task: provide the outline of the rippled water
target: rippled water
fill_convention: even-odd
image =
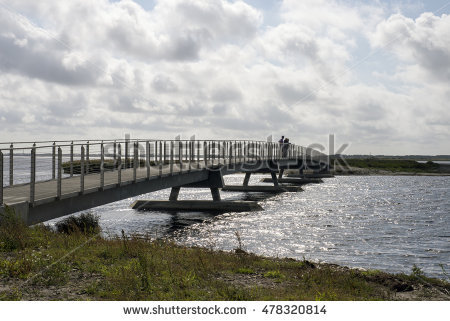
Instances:
[[[167,199],[171,190],[164,190],[94,208],[90,211],[100,215],[100,222],[106,236],[119,235],[123,229],[125,233],[148,234],[152,237],[170,237],[180,244],[192,245],[224,250],[232,250],[238,247],[236,232],[240,235],[244,249],[253,253],[276,257],[304,258],[356,267],[379,269],[392,272],[410,273],[414,263],[430,276],[447,278],[441,267],[450,274],[450,177],[412,176],[343,176],[334,178],[324,179],[324,183],[306,185],[302,193],[285,193],[276,195],[221,192],[223,199],[258,200],[265,210],[260,212],[218,214],[191,212],[168,213],[158,212],[140,212],[130,209],[130,204],[137,199]],[[181,189],[180,199],[212,199],[208,189]],[[224,178],[228,184],[240,184],[244,175],[231,175]],[[250,184],[260,184],[261,175],[253,175]],[[23,171],[25,181],[28,170]],[[40,175],[48,175],[44,169]],[[48,224],[55,224],[55,219]]]
[[[303,193],[284,193],[261,201],[265,212],[221,215],[206,223],[194,225],[176,233],[176,239],[181,243],[230,250],[239,246],[235,232],[239,232],[245,249],[251,252],[271,256],[301,258],[331,262],[350,266],[379,269],[394,272],[410,272],[414,263],[428,274],[445,278],[440,263],[448,273],[450,269],[450,177],[349,176],[325,179],[323,184],[306,185]]]

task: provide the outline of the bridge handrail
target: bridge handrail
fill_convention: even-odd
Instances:
[[[56,145],[69,145],[78,142],[74,145],[82,145],[87,142],[91,143],[112,142],[124,142],[128,139],[120,138],[118,139],[89,139],[67,140],[57,140],[35,141],[10,141],[0,142],[0,149],[9,149],[9,147],[1,147],[1,145],[22,144],[44,144],[46,143],[51,145],[44,145],[41,147],[50,147],[54,143],[59,143]],[[223,142],[224,140],[218,139],[171,139],[177,141],[210,141]],[[158,138],[147,139],[137,138],[130,139],[127,141],[138,141],[142,142],[149,141],[164,141],[162,140],[170,141],[170,140]],[[224,141],[234,141],[241,142],[248,141],[266,143],[266,141],[262,141],[245,139],[239,139],[235,140],[226,140]],[[23,149],[27,147],[19,147],[16,149]]]

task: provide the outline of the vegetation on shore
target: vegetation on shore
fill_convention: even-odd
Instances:
[[[450,173],[450,167],[445,165],[438,164],[431,161],[424,163],[420,163],[414,160],[394,159],[367,158],[363,159],[357,158],[346,158],[344,159],[331,159],[331,163],[334,169],[336,174],[368,174],[373,173],[377,174],[388,173],[405,173],[414,174],[419,173],[441,174]]]
[[[178,246],[169,241],[123,236],[112,239],[105,239],[99,234],[98,219],[90,214],[76,220],[71,219],[61,222],[61,233],[43,225],[28,227],[18,220],[9,209],[0,221],[0,300],[7,300],[403,300],[407,299],[422,300],[449,300],[450,284],[446,281],[425,277],[419,268],[415,267],[410,275],[402,274],[390,274],[373,270],[365,271],[305,260],[266,258],[244,252],[238,233],[237,248],[234,252],[214,251],[202,248],[190,248]]]

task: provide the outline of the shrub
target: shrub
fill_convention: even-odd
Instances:
[[[91,213],[84,213],[78,216],[70,216],[56,223],[56,228],[58,232],[62,233],[71,234],[75,233],[90,234],[96,234],[100,232],[99,220],[99,216]]]
[[[236,273],[241,274],[253,274],[255,273],[253,269],[249,268],[241,268],[237,269]]]
[[[29,230],[25,223],[18,217],[13,209],[5,205],[3,213],[0,213],[0,249],[5,250],[10,250],[23,249],[26,247],[29,235]]]
[[[269,278],[277,279],[281,279],[285,277],[280,271],[276,270],[277,271],[269,271],[264,274],[264,277]]]

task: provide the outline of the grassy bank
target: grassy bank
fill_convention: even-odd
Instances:
[[[449,300],[450,287],[448,282],[425,277],[419,268],[415,268],[411,274],[389,274],[379,271],[363,271],[330,264],[319,264],[304,260],[266,258],[246,253],[240,247],[237,239],[237,249],[233,252],[214,251],[206,249],[181,247],[169,242],[123,236],[109,241],[99,236],[97,228],[88,228],[83,222],[69,229],[58,228],[61,232],[53,231],[44,226],[27,227],[8,214],[0,225],[0,299],[5,300],[295,300],[401,300],[409,299],[420,300]]]
[[[438,164],[430,161],[425,163],[420,163],[416,161],[412,160],[369,158],[365,159],[353,158],[345,158],[345,162],[341,159],[331,159],[331,163],[336,174],[414,174],[424,174],[441,175],[450,174],[450,166]]]

